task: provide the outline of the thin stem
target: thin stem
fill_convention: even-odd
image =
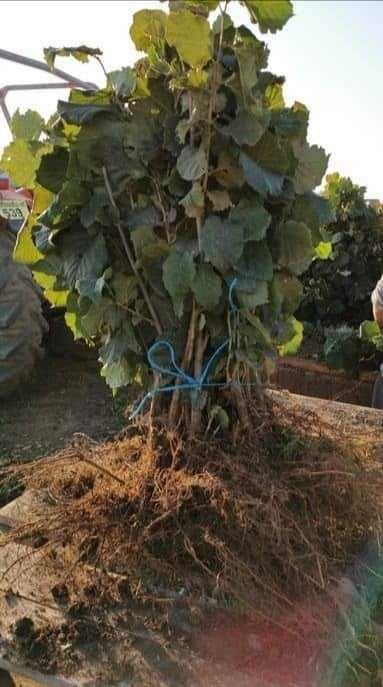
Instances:
[[[116,218],[115,223],[117,228],[126,254],[131,268],[137,280],[143,296],[154,323],[158,335],[162,335],[163,329],[156,311],[154,307],[147,289],[143,280],[136,266],[135,261],[122,227],[120,220]],[[114,199],[107,171],[105,167],[102,168],[106,188],[110,202],[114,210],[118,212],[118,208]]]
[[[182,362],[182,369],[187,370],[191,362],[193,353],[195,337],[197,310],[194,299],[193,302],[193,307],[189,327],[187,340],[184,354]],[[180,393],[179,389],[176,389],[173,394],[169,411],[169,421],[171,425],[175,423],[178,413],[180,397]],[[177,379],[175,384],[178,386],[181,380]]]
[[[79,456],[79,460],[88,464],[97,470],[105,474],[116,481],[120,484],[125,486],[125,482],[122,479],[106,468],[89,458],[84,456]]]
[[[108,74],[102,61],[100,57],[98,56],[94,56],[96,60],[99,64],[100,65],[106,79],[108,78]]]
[[[214,108],[216,100],[218,81],[218,69],[222,54],[223,30],[224,24],[222,8],[221,11],[221,25],[218,49],[217,57],[214,64],[211,96],[209,105],[208,124],[208,141],[206,158],[207,156],[207,165],[203,185],[204,191],[206,195],[209,176],[209,162],[212,137],[212,124]],[[226,1],[224,11],[226,10],[227,4]]]

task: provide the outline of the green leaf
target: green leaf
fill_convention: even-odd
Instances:
[[[219,5],[219,0],[169,0],[169,7],[170,11],[177,11],[187,9],[203,16],[208,16],[210,12],[214,11]],[[161,0],[163,2],[167,0]]]
[[[117,272],[113,277],[111,284],[112,288],[114,292],[116,301],[118,305],[127,306],[134,300],[137,290],[137,281],[136,277],[125,274],[121,272]]]
[[[280,110],[285,107],[285,103],[283,93],[283,85],[278,83],[269,85],[266,89],[265,94],[266,106],[272,110]]]
[[[270,32],[274,33],[283,28],[287,22],[293,15],[293,6],[291,0],[243,0],[242,3],[248,8],[251,19],[254,23],[258,23],[262,33]]]
[[[65,181],[69,158],[67,150],[61,147],[55,147],[52,152],[50,152],[42,156],[40,164],[36,174],[36,181],[44,188],[53,193],[58,193],[61,189]]]
[[[152,45],[164,40],[167,17],[166,13],[160,10],[148,10],[144,9],[134,13],[133,22],[130,29],[130,34],[137,50],[147,52]]]
[[[266,132],[253,149],[250,156],[256,161],[259,166],[263,169],[269,170],[274,173],[283,175],[287,173],[289,166],[289,158],[283,141],[269,131]]]
[[[44,49],[44,57],[50,69],[54,68],[56,57],[67,57],[69,56],[74,58],[78,61],[84,63],[88,62],[90,57],[102,56],[102,51],[83,45],[75,47],[69,47],[57,48],[51,47]]]
[[[102,89],[95,91],[86,91],[74,88],[70,92],[69,98],[69,102],[74,104],[97,105],[106,105],[111,104],[111,97],[110,93],[106,90]]]
[[[65,102],[67,101],[58,101],[57,106],[57,112],[66,123],[81,126],[92,121],[96,117],[102,114],[107,114],[111,115],[118,112],[113,105],[99,105]]]
[[[35,246],[32,236],[33,229],[35,226],[35,218],[30,214],[22,228],[18,233],[14,251],[14,261],[31,266],[40,260],[44,257],[40,251]]]
[[[116,70],[108,73],[107,80],[108,87],[114,90],[117,95],[122,98],[127,98],[135,91],[137,82],[136,72],[131,67],[126,67],[119,70]]]
[[[267,230],[271,223],[271,215],[259,204],[253,201],[241,200],[239,204],[230,212],[230,220],[241,225],[243,229],[245,241],[258,241],[265,238]]]
[[[86,235],[80,235],[77,244],[73,237],[69,235],[68,240],[61,249],[62,269],[64,278],[69,287],[73,289],[77,281],[101,277],[107,265],[108,259],[108,254],[104,237],[100,234],[90,240]]]
[[[240,145],[247,145],[254,146],[262,137],[268,125],[268,121],[269,117],[268,113],[258,117],[246,110],[240,110],[234,120],[227,126],[222,129],[222,133],[229,135]]]
[[[189,217],[194,218],[201,217],[203,213],[204,207],[204,196],[202,188],[200,183],[196,181],[193,185],[191,189],[186,196],[178,202],[183,206],[185,210],[185,214]]]
[[[252,291],[254,287],[254,283],[260,281],[271,281],[273,274],[273,262],[271,254],[266,242],[257,242],[251,241],[246,244],[246,247],[241,258],[235,266],[238,273],[238,288],[247,291]]]
[[[276,196],[281,195],[284,177],[278,174],[275,174],[260,167],[253,159],[243,152],[240,155],[240,160],[245,176],[246,181],[254,190],[259,192],[262,196],[266,197],[267,195]]]
[[[101,300],[104,287],[105,287],[105,280],[103,276],[96,278],[89,278],[81,279],[76,281],[75,287],[80,296],[85,297],[95,303],[99,302]]]
[[[328,245],[328,238],[323,230],[323,225],[330,223],[332,219],[332,215],[329,202],[324,198],[313,193],[309,193],[301,196],[297,196],[292,206],[291,219],[300,222],[304,222],[311,230],[314,249],[321,244],[315,255],[321,259],[326,259],[331,253],[331,246]]]
[[[205,18],[196,15],[186,10],[177,12],[171,12],[168,18],[166,29],[166,40],[170,46],[175,47],[181,59],[192,66],[203,66],[212,58],[212,35],[209,23]]]
[[[213,24],[212,28],[214,34],[219,36],[221,32],[222,28],[224,32],[225,31],[234,27],[233,21],[230,16],[226,13],[222,13],[217,16]],[[217,6],[220,0],[217,0]],[[223,22],[223,27],[222,26]]]
[[[351,374],[356,374],[358,370],[361,353],[361,343],[356,331],[352,328],[347,326],[342,326],[335,329],[330,329],[326,331],[327,336],[323,348],[326,363],[331,367],[337,369],[343,369]]]
[[[313,255],[313,249],[311,233],[308,227],[303,222],[296,222],[291,220],[278,226],[276,233],[276,241],[278,253],[278,260],[280,265],[288,269],[293,273],[298,275],[305,271],[312,261]]]
[[[191,290],[194,279],[195,279],[196,269],[191,255],[187,253],[182,253],[173,247],[163,266],[163,279],[165,287],[172,299],[174,310],[178,318],[182,317],[184,305],[184,300],[186,296]]]
[[[46,289],[44,291],[44,296],[48,301],[54,308],[64,308],[67,306],[67,302],[71,291],[66,290]]]
[[[374,321],[363,321],[360,326],[359,335],[362,341],[370,343],[376,347],[379,351],[383,351],[383,335],[381,330],[378,324]]]
[[[250,311],[246,311],[245,314],[246,319],[252,327],[251,335],[264,347],[269,348],[273,348],[273,343],[269,331],[255,314]]]
[[[23,114],[21,114],[18,108],[12,117],[10,124],[12,134],[15,139],[21,138],[29,141],[32,140],[38,140],[42,131],[44,124],[44,120],[37,111],[28,110]]]
[[[214,212],[223,212],[232,207],[233,205],[229,193],[226,191],[213,190],[207,192],[208,198],[212,204]]]
[[[286,323],[290,329],[291,333],[289,340],[278,346],[278,352],[280,356],[295,355],[298,351],[300,347],[303,340],[303,324],[297,320],[292,316],[290,316]]]
[[[268,56],[268,51],[264,43],[258,40],[250,30],[243,26],[241,26],[236,30],[234,46],[234,52],[238,63],[241,86],[244,99],[246,103],[253,98],[253,90],[258,83],[260,70],[267,66]]]
[[[184,147],[177,161],[177,170],[182,178],[188,181],[193,181],[202,177],[205,173],[207,169],[207,159],[205,150],[201,145],[199,148],[195,148],[191,145]]]
[[[251,290],[247,291],[246,290],[242,291],[238,288],[236,288],[236,293],[239,303],[242,308],[253,310],[262,305],[265,305],[269,300],[269,286],[267,281],[253,281]],[[239,282],[241,285],[241,280]]]
[[[220,278],[209,264],[202,264],[197,267],[196,275],[192,285],[192,289],[198,303],[205,309],[209,311],[214,309],[219,303],[222,291],[222,283]]]
[[[274,276],[271,286],[271,301],[274,313],[278,317],[281,312],[289,315],[294,313],[299,308],[303,293],[303,288],[301,282],[294,276],[281,272],[277,272]]]
[[[44,258],[44,257],[36,247],[32,238],[37,219],[42,212],[48,207],[51,202],[53,197],[50,192],[38,186],[34,188],[33,204],[32,209],[26,222],[18,233],[13,256],[16,262],[23,263],[31,266]]]
[[[16,186],[27,188],[33,188],[35,181],[35,175],[40,163],[41,157],[52,148],[48,145],[40,144],[36,142],[33,148],[25,139],[18,138],[4,148],[2,157],[0,161],[0,168],[8,174]]]
[[[244,233],[241,225],[237,223],[232,223],[229,221],[223,221],[218,216],[212,215],[207,218],[202,228],[201,235],[201,249],[207,260],[223,274],[240,259],[244,245]]]
[[[332,252],[332,243],[330,242],[326,242],[320,241],[315,247],[315,257],[321,260],[326,260],[331,256]]]
[[[311,191],[321,184],[324,175],[328,166],[329,156],[325,153],[324,149],[315,145],[311,146],[306,143],[301,143],[296,140],[293,144],[294,154],[298,161],[298,165],[295,176],[295,189],[298,194],[306,193]]]
[[[244,175],[242,167],[238,163],[236,159],[227,151],[224,150],[219,153],[217,169],[215,177],[222,187],[229,189],[240,188],[244,185]]]

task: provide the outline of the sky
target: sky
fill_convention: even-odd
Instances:
[[[285,95],[288,105],[297,100],[306,104],[311,111],[309,141],[324,147],[331,155],[328,172],[337,171],[352,178],[354,182],[367,187],[367,198],[383,198],[383,151],[381,131],[383,119],[383,0],[295,0],[294,6],[295,15],[280,33],[264,37],[271,50],[269,69],[286,77]],[[1,0],[1,25],[10,29],[1,33],[1,48],[42,60],[43,47],[85,44],[102,49],[107,71],[134,63],[137,55],[129,35],[129,29],[134,11],[144,8],[165,8],[164,4],[154,0],[57,0],[53,2],[28,0]],[[45,115],[53,113],[56,100],[63,92],[11,93],[7,99],[9,110],[35,108]],[[0,60],[0,87],[11,84],[55,80],[50,75]],[[58,59],[56,65],[80,78],[103,85],[104,78],[98,63],[80,64],[71,59]],[[247,23],[247,13],[236,0],[231,0],[231,13],[236,23]],[[0,149],[10,141],[10,134],[0,112]]]

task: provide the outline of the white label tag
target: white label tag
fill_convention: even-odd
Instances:
[[[22,200],[4,200],[0,199],[0,216],[8,220],[14,220],[25,221],[28,216],[29,212],[28,207],[26,202]]]

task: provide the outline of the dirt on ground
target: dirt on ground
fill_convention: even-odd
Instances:
[[[52,355],[47,353],[43,361],[38,365],[29,381],[10,397],[6,399],[0,399],[0,463],[29,460],[51,454],[68,444],[75,433],[83,433],[96,440],[109,438],[122,428],[126,422],[123,415],[124,403],[121,399],[113,399],[112,393],[99,374],[99,366],[94,355],[85,352],[74,357]]]

